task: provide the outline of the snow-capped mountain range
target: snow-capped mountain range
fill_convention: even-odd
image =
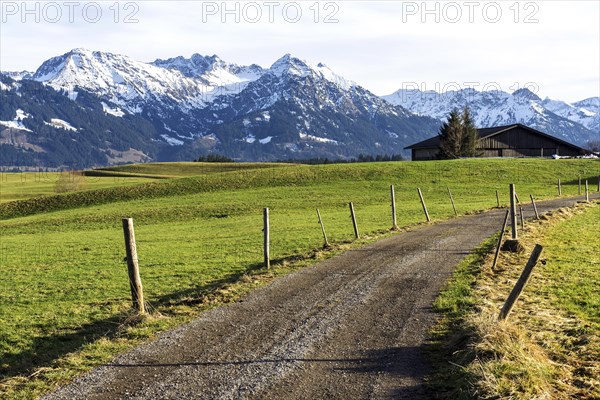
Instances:
[[[150,63],[142,63],[125,56],[83,49],[75,49],[68,53],[45,61],[32,76],[33,80],[44,83],[53,88],[72,92],[79,88],[85,89],[108,101],[120,106],[131,113],[141,113],[147,102],[157,100],[169,105],[186,110],[192,108],[205,106],[207,99],[217,86],[199,77],[186,76],[179,71]]]
[[[580,124],[597,133],[600,132],[600,97],[592,97],[587,99],[570,104],[559,100],[554,100],[547,98],[542,101],[542,106],[546,109],[564,118]]]
[[[129,161],[192,159],[208,153],[221,153],[240,160],[266,160],[319,157],[342,158],[365,154],[398,154],[406,146],[436,134],[440,123],[453,107],[471,106],[479,128],[520,122],[581,145],[598,136],[599,98],[591,98],[572,104],[548,99],[542,100],[526,89],[513,93],[466,90],[441,94],[400,90],[391,95],[379,97],[359,85],[337,74],[324,64],[307,62],[287,53],[267,68],[256,65],[242,66],[223,61],[217,56],[193,55],[189,58],[178,57],[146,63],[134,60],[127,56],[83,49],[75,49],[44,62],[35,72],[3,72],[0,76],[0,151],[14,163],[23,162],[59,165],[70,162],[81,166],[101,165]],[[89,160],[85,156],[69,161],[68,150],[55,148],[76,146],[91,146]],[[59,130],[62,139],[58,144],[52,129]]]
[[[590,140],[600,138],[600,97],[595,97],[571,104],[558,100],[542,99],[528,89],[520,89],[512,93],[508,93],[501,91],[488,91],[482,92],[469,88],[461,90],[441,93],[433,91],[405,90],[399,90],[388,96],[382,96],[390,103],[401,106],[419,115],[426,115],[444,121],[449,111],[454,108],[461,109],[467,105],[472,112],[476,126],[481,128],[519,123],[538,129],[579,145],[583,145]]]

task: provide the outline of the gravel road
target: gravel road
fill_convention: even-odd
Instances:
[[[422,348],[435,317],[429,307],[459,261],[485,239],[499,230],[505,210],[495,210],[422,227],[385,239],[361,249],[350,251],[277,280],[268,286],[255,291],[239,302],[211,310],[189,324],[163,334],[156,340],[117,357],[111,364],[101,366],[44,398],[47,399],[403,399],[432,398],[422,382],[429,369]],[[574,198],[544,202],[538,205],[539,212],[574,204]],[[531,217],[534,212],[529,205],[524,208],[525,217]]]

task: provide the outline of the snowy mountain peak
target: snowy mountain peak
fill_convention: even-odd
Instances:
[[[141,112],[140,102],[159,99],[163,102],[174,103],[185,109],[204,104],[204,96],[211,91],[204,82],[186,77],[179,71],[170,70],[134,60],[127,56],[78,48],[57,57],[52,58],[44,62],[34,74],[33,79],[45,83],[58,90],[74,91],[76,86],[85,89],[98,95],[102,98],[116,104],[133,113]]]
[[[592,97],[590,98],[573,103],[569,103],[562,101],[545,98],[541,104],[547,109],[555,114],[580,124],[593,131],[597,134],[600,132],[600,97]]]
[[[90,50],[86,48],[75,48],[66,54],[75,55],[77,55],[88,56],[88,57],[93,55],[94,51]]]
[[[597,113],[599,111],[600,107],[600,97],[592,97],[573,103],[574,106],[581,107],[588,107],[592,109]]]
[[[324,79],[335,84],[345,90],[358,85],[354,82],[346,79],[335,73],[323,63],[314,64],[308,61],[297,58],[288,53],[287,53],[273,64],[268,71],[276,76],[281,77],[285,75],[288,75],[300,77],[306,77],[311,76],[317,79]]]
[[[150,64],[163,68],[180,72],[187,77],[199,79],[205,84],[212,87],[225,87],[229,86],[228,92],[242,90],[248,82],[258,79],[265,72],[262,68],[255,64],[248,66],[242,66],[225,62],[216,55],[209,56],[205,56],[195,53],[189,59],[181,56],[164,60],[158,59]],[[237,85],[237,88],[232,87]]]
[[[273,63],[269,69],[270,72],[277,76],[281,76],[284,74],[289,73],[300,76],[304,76],[308,75],[309,71],[309,67],[307,63],[297,58],[293,57],[290,53],[286,53],[286,54]]]
[[[209,70],[219,67],[223,68],[228,65],[220,59],[217,55],[208,56],[204,56],[194,52],[190,58],[186,58],[182,56],[166,59],[167,60],[158,59],[151,63],[156,66],[164,68],[178,70],[186,76],[189,77],[201,77]]]
[[[513,92],[512,95],[517,98],[521,98],[526,100],[530,100],[541,101],[541,98],[535,94],[527,88],[522,88]]]
[[[0,74],[8,77],[16,81],[19,81],[23,79],[32,79],[34,72],[27,71],[23,70],[24,71],[0,71]]]

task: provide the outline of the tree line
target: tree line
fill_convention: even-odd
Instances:
[[[278,160],[274,162],[282,163],[311,164],[309,165],[326,164],[354,163],[377,162],[403,161],[403,158],[401,154],[368,155],[360,154],[357,157],[348,159],[336,159],[322,158],[294,159]],[[219,163],[235,162],[234,160],[226,156],[218,154],[211,154],[202,156],[192,161],[199,162],[221,162]]]

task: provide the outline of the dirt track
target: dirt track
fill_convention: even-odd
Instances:
[[[157,340],[118,357],[112,364],[102,366],[47,397],[51,399],[226,399],[300,399],[431,398],[422,382],[429,368],[421,350],[428,330],[434,319],[430,305],[458,262],[483,240],[499,230],[505,210],[495,210],[422,227],[378,242],[360,250],[353,250],[309,268],[296,272],[252,293],[240,302],[218,308],[204,314],[194,322],[164,334]],[[562,199],[537,205],[540,212],[574,203],[574,199]],[[532,216],[531,205],[523,209],[526,217]]]

